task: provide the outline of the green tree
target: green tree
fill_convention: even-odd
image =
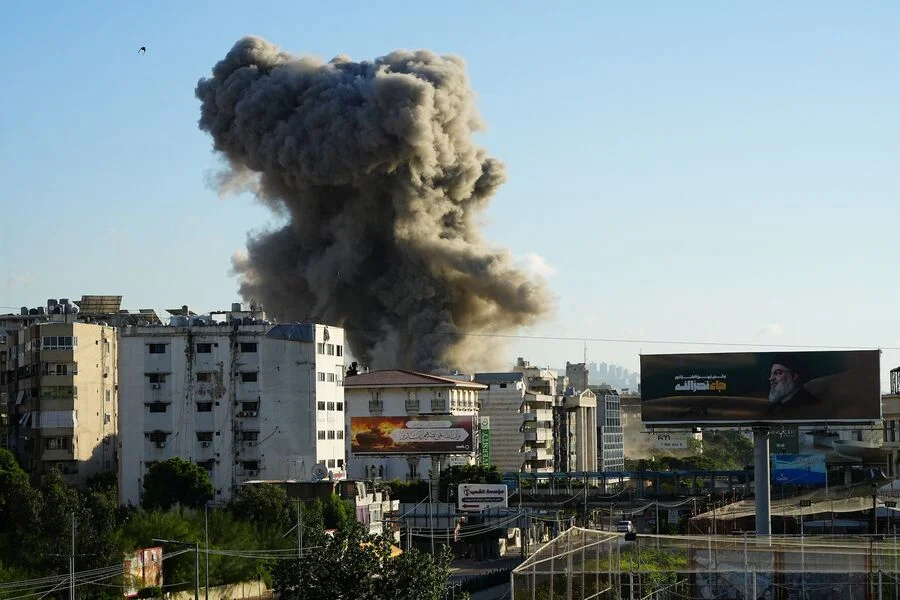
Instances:
[[[290,523],[294,522],[294,510],[285,490],[280,486],[269,484],[243,485],[228,504],[228,508],[236,519],[248,521],[260,526],[290,527]]]
[[[479,465],[463,465],[459,466],[453,466],[441,472],[439,486],[439,498],[446,502],[455,502],[458,484],[467,483],[503,483],[502,476],[497,466],[486,467]]]
[[[283,600],[438,600],[442,598],[449,573],[450,553],[446,550],[438,558],[413,550],[396,557],[391,558],[391,542],[388,537],[368,535],[360,524],[354,524],[330,537],[319,531],[310,541],[315,550],[306,554],[301,560],[277,561],[272,565],[273,587]]]
[[[145,509],[168,509],[177,504],[187,507],[198,508],[203,506],[214,497],[215,488],[206,471],[192,462],[177,457],[153,465],[145,476],[143,486],[144,490],[143,505]]]
[[[36,545],[40,540],[40,518],[41,502],[40,493],[32,487],[26,474],[9,451],[0,448],[0,562],[12,570],[19,568],[26,568],[40,558],[30,552],[23,553],[21,549]]]
[[[337,529],[342,530],[348,527],[350,523],[355,522],[355,516],[352,511],[352,509],[348,504],[341,500],[337,494],[332,494],[328,500],[323,505],[323,513],[324,527],[327,529]]]
[[[418,480],[409,481],[393,480],[388,483],[391,498],[398,500],[402,503],[417,503],[427,499],[429,492],[428,481]]]

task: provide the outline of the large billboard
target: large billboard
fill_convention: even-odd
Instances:
[[[474,451],[473,430],[473,416],[447,416],[425,415],[421,416],[365,417],[350,417],[350,430],[351,454],[441,454],[468,453]]]
[[[787,485],[793,484],[826,485],[826,465],[824,455],[816,454],[777,454],[772,456],[772,482]]]
[[[642,421],[647,424],[671,424],[700,425],[704,424],[852,422],[881,420],[879,350],[858,351],[780,352],[641,355],[641,397]]]

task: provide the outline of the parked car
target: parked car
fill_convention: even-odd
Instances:
[[[634,526],[632,521],[627,520],[623,520],[618,522],[616,527],[616,531],[620,533],[631,533],[635,531]]]

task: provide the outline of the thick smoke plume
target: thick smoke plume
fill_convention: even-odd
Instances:
[[[505,179],[503,165],[473,144],[472,133],[481,127],[462,59],[422,51],[397,51],[370,62],[354,62],[342,55],[327,63],[283,52],[261,38],[240,39],[195,90],[201,105],[200,129],[211,134],[215,149],[226,157],[229,167],[218,182],[222,189],[250,189],[285,220],[281,228],[249,236],[246,256],[234,259],[243,297],[261,302],[278,320],[313,320],[345,327],[352,352],[363,362],[377,368],[407,368],[430,371],[451,367],[484,368],[499,357],[493,338],[458,334],[504,332],[531,323],[550,309],[550,296],[543,282],[515,268],[508,253],[484,245],[474,219]]]

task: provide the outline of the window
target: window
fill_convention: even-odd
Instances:
[[[323,401],[318,401],[317,404],[317,409],[322,411],[326,410],[326,403]]]
[[[327,355],[333,356],[335,353],[335,348],[334,344],[327,344],[326,348],[327,352]]]
[[[330,468],[335,468],[336,464],[336,459],[328,459],[327,463],[327,467]]]
[[[45,386],[40,389],[40,396],[43,398],[77,398],[77,386]],[[37,388],[34,388],[31,397],[38,397],[35,392]]]
[[[197,372],[196,375],[196,380],[199,382],[208,382],[212,381],[212,372]]]
[[[69,449],[70,445],[70,438],[66,437],[57,437],[53,438],[46,438],[44,441],[44,449],[49,450],[65,450]]]
[[[337,430],[336,433],[336,438],[340,440],[344,439],[344,431],[342,430]]]
[[[259,411],[259,401],[244,401],[241,405],[241,411]]]
[[[331,401],[330,401],[328,402],[327,403],[327,410],[331,411],[335,410],[335,403]]]
[[[259,431],[241,431],[241,441],[258,441],[259,435]]]
[[[166,344],[162,343],[157,343],[155,344],[148,344],[148,350],[150,354],[166,354]]]
[[[337,465],[339,468],[343,468],[344,464],[344,460],[342,459],[337,459]]]
[[[343,402],[337,402],[336,405],[336,410],[339,411],[343,411]]]
[[[334,373],[329,373],[331,372],[327,373],[326,374],[326,381],[329,382],[333,382],[335,381],[335,377]]]
[[[257,352],[258,344],[255,342],[240,342],[240,352],[245,353],[253,353]]]
[[[317,381],[322,382],[326,381],[325,380],[325,373],[323,372],[317,372]]]
[[[213,439],[213,431],[196,431],[197,441],[204,442],[211,442]]]
[[[336,345],[336,356],[343,356],[343,350],[342,345]]]
[[[212,343],[198,343],[196,346],[196,351],[198,354],[205,353],[212,353]]]
[[[204,469],[208,472],[212,472],[214,467],[214,463],[215,463],[214,459],[207,459],[209,460],[198,461],[195,463],[199,466]]]
[[[166,374],[160,373],[154,373],[150,374],[147,374],[148,382],[152,384],[160,384],[166,382]]]
[[[63,376],[68,374],[68,365],[66,364],[56,364],[55,367],[55,375],[63,375]]]
[[[241,381],[245,383],[252,382],[258,382],[258,372],[241,372]]]
[[[318,440],[322,440],[326,439],[326,435],[325,431],[318,431],[317,434],[317,438]]]
[[[163,431],[157,431],[150,432],[147,436],[151,442],[160,443],[165,443],[167,437],[167,433]]]
[[[343,384],[343,366],[341,365],[337,365],[338,373],[337,371],[335,380],[338,386],[342,386]]]
[[[325,343],[318,343],[317,346],[317,353],[320,354],[324,354],[325,352]]]
[[[77,337],[69,336],[43,336],[41,347],[45,350],[69,350],[77,346]]]
[[[334,430],[328,430],[327,433],[327,439],[332,440],[336,439],[336,435]]]
[[[111,400],[111,390],[106,390],[105,393],[105,400],[106,402],[110,402]]]
[[[104,424],[109,424],[111,421],[111,416],[109,413],[105,413],[104,416]]]
[[[257,471],[259,468],[259,461],[255,460],[248,461],[241,461],[242,468],[246,471]]]
[[[197,412],[212,412],[212,402],[197,402]]]

